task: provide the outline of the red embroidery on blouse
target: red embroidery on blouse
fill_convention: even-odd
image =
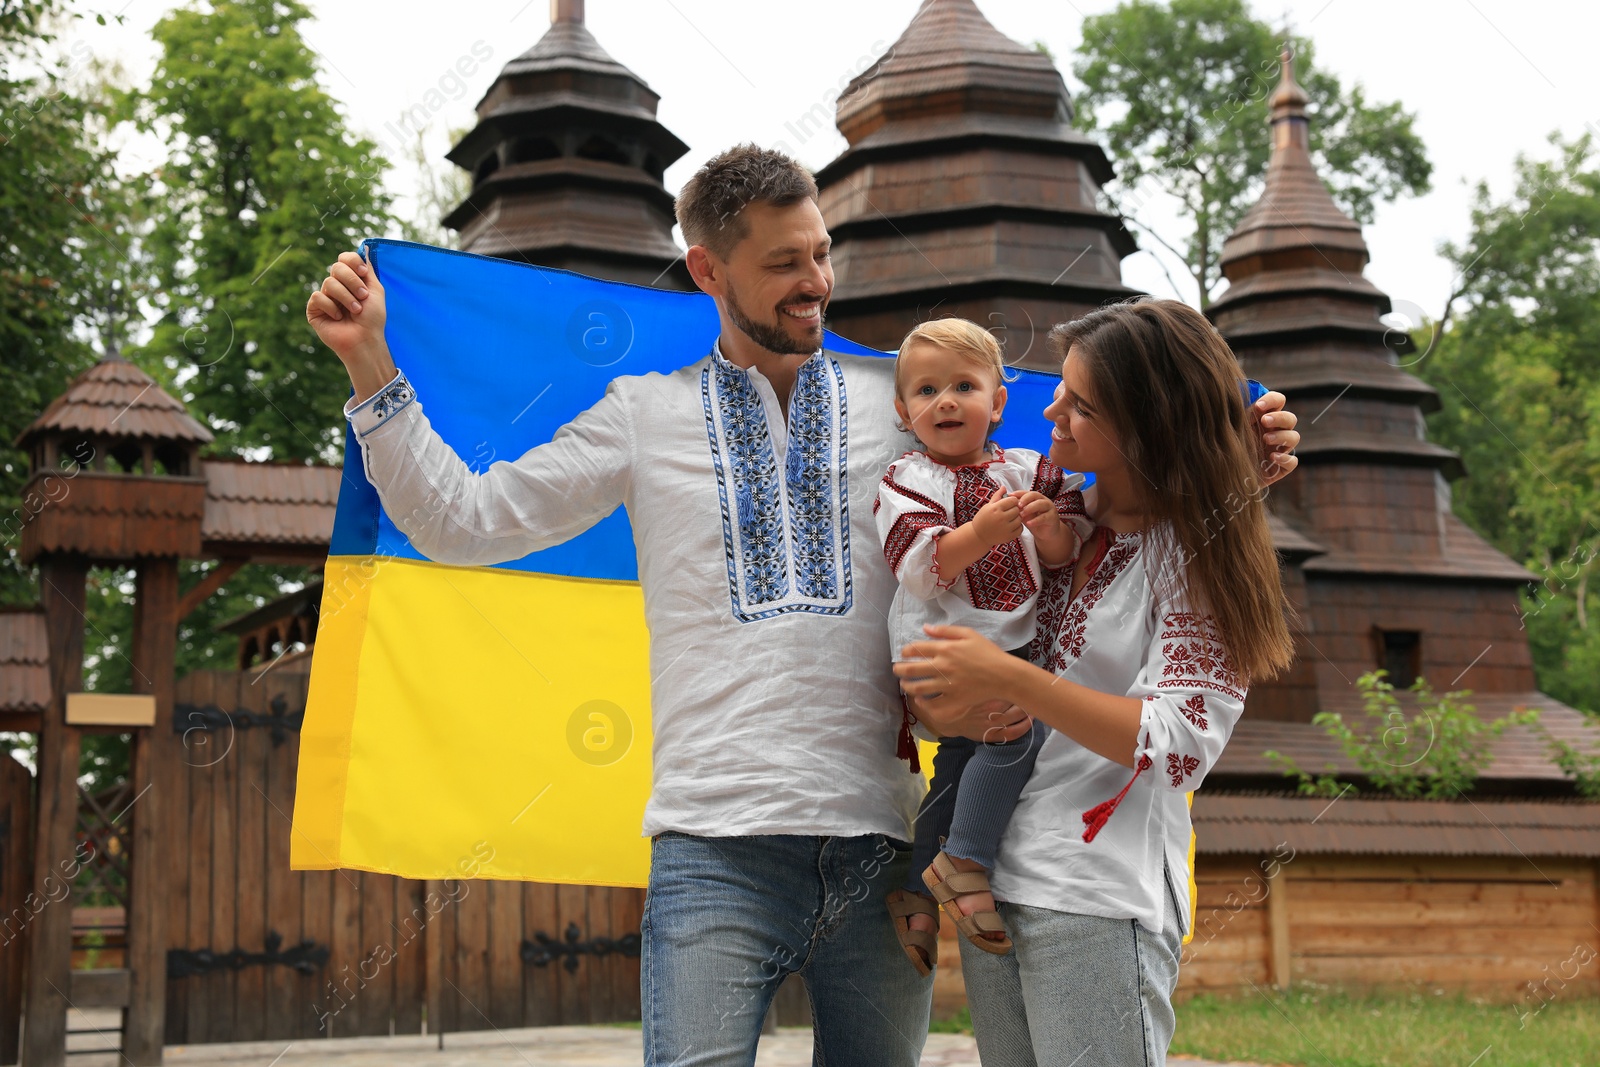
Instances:
[[[1039,591],[1020,537],[991,548],[966,570],[969,601],[978,609],[1010,612],[1019,609]],[[980,465],[955,468],[956,484],[954,495],[955,527],[970,522],[1000,486]]]
[[[918,503],[926,509],[939,515],[942,522],[946,513],[944,508],[935,501],[912,490],[895,481],[893,477],[894,471],[892,467],[882,480],[882,484],[890,488],[901,495]]]
[[[1054,500],[1060,493],[1064,478],[1064,472],[1047,458],[1041,457],[1036,469],[1032,489]]]
[[[1197,758],[1191,755],[1180,755],[1176,753],[1168,753],[1166,757],[1167,771],[1173,787],[1182,787],[1185,779],[1192,776],[1199,766],[1199,762]]]
[[[1048,650],[1048,658],[1039,665],[1054,672],[1066,667],[1069,658],[1081,658],[1085,649],[1088,616],[1115,579],[1138,554],[1139,538],[1118,538],[1105,549],[1101,558],[1091,564],[1091,573],[1078,595],[1068,603],[1061,603],[1070,593],[1070,581],[1077,562],[1052,574],[1054,595],[1048,605],[1041,596],[1038,633],[1056,635]]]
[[[1211,616],[1185,611],[1165,613],[1159,640],[1163,641],[1162,654],[1165,661],[1157,688],[1207,688],[1243,700],[1238,673],[1220,640],[1214,620]],[[1197,711],[1205,710],[1202,702]]]
[[[900,516],[891,528],[884,545],[885,558],[894,573],[898,574],[904,558],[919,535],[926,530],[947,525],[942,513],[910,512]]]
[[[1208,721],[1206,717],[1206,708],[1203,696],[1199,694],[1194,694],[1180,706],[1180,710],[1189,721],[1199,729],[1203,731],[1208,730]]]

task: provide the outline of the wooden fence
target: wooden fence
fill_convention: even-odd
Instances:
[[[1184,951],[1179,993],[1310,982],[1350,989],[1419,986],[1512,1001],[1542,997],[1541,989],[1588,995],[1600,994],[1600,881],[1594,860],[1564,858],[1301,856],[1281,866],[1269,887],[1261,866],[1247,860],[1201,856],[1197,865],[1198,909],[1195,937]]]
[[[275,669],[253,682],[254,672],[197,671],[177,683],[172,743],[182,748],[180,772],[162,809],[176,824],[159,836],[170,851],[167,927],[170,950],[165,1041],[169,1044],[421,1032],[426,1012],[429,1032],[638,1019],[638,939],[642,891],[483,881],[420,882],[355,871],[290,871],[288,858],[300,721],[308,676]]]

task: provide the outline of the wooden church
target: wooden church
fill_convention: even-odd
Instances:
[[[639,892],[496,882],[413,882],[362,872],[288,870],[288,833],[309,647],[316,637],[317,585],[234,621],[240,669],[171,677],[176,623],[246,561],[315,561],[326,555],[340,473],[336,469],[202,459],[209,433],[136,368],[112,357],[88,371],[25,432],[40,509],[23,530],[23,553],[45,576],[39,610],[0,612],[0,727],[39,733],[38,793],[20,766],[0,758],[0,1063],[64,1064],[72,1006],[121,1010],[114,1046],[132,1064],[159,1063],[164,1043],[380,1034],[452,1031],[637,1018]],[[1472,533],[1450,510],[1450,482],[1465,475],[1457,455],[1427,439],[1424,418],[1439,402],[1381,320],[1390,300],[1362,275],[1369,254],[1360,229],[1328,195],[1310,156],[1308,102],[1286,58],[1271,103],[1272,156],[1261,197],[1227,241],[1221,265],[1230,285],[1208,312],[1252,376],[1286,393],[1302,420],[1301,468],[1270,494],[1271,523],[1298,618],[1299,659],[1283,679],[1256,688],[1224,758],[1196,796],[1198,916],[1179,991],[1309,982],[1466,990],[1508,1000],[1526,997],[1600,925],[1600,805],[1582,802],[1532,732],[1509,730],[1471,797],[1408,802],[1362,792],[1334,799],[1299,797],[1267,751],[1284,752],[1309,769],[1356,770],[1311,718],[1320,710],[1360,714],[1355,679],[1374,669],[1472,693],[1481,716],[1537,707],[1550,734],[1590,745],[1583,716],[1538,693],[1517,603],[1533,576]],[[854,339],[889,349],[917,321],[952,313],[992,326],[1013,363],[1052,370],[1042,342],[1051,325],[1131,294],[1119,266],[1136,244],[1098,197],[1116,156],[1072,125],[1072,98],[1051,60],[996,31],[972,0],[925,0],[892,49],[840,97],[836,122],[849,147],[816,174],[838,275],[830,325]],[[588,32],[581,0],[553,0],[550,31],[498,74],[449,158],[472,175],[469,195],[446,218],[466,250],[640,284],[688,289],[663,174],[688,148],[657,120],[658,97]],[[139,572],[135,659],[144,680],[129,704],[92,706],[80,693],[84,571],[111,562]],[[85,731],[132,733],[135,772],[126,797],[79,797],[73,773]],[[29,908],[67,872],[93,868],[123,893],[97,926],[76,906]],[[959,968],[940,968],[935,1010],[952,1011],[963,999]],[[177,560],[216,561],[205,583],[179,597]],[[803,991],[783,994],[777,1014],[803,1023]],[[378,945],[392,952],[386,967],[369,968]]]

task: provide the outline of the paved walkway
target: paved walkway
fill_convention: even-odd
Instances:
[[[636,1026],[574,1026],[447,1034],[441,1051],[436,1037],[409,1036],[174,1046],[165,1048],[164,1062],[175,1067],[460,1067],[497,1064],[506,1067],[639,1067],[642,1061],[641,1035]],[[813,1058],[810,1029],[786,1028],[761,1040],[756,1067],[810,1067]],[[959,1035],[930,1034],[921,1061],[923,1067],[975,1067],[980,1063],[973,1038]],[[117,1026],[116,1014],[72,1012],[68,1028],[75,1031]],[[121,1060],[116,1053],[85,1053],[72,1055],[72,1067],[119,1067]],[[72,1049],[106,1048],[106,1040],[92,1033],[73,1037]],[[1174,1057],[1173,1067],[1247,1067]],[[115,1038],[114,1028],[106,1037]]]

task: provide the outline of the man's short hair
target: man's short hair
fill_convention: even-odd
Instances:
[[[781,152],[746,143],[725,151],[704,164],[685,185],[676,200],[676,215],[688,245],[702,245],[724,259],[750,231],[741,214],[751,202],[783,207],[806,199],[817,200],[818,190],[812,175],[800,164]]]

